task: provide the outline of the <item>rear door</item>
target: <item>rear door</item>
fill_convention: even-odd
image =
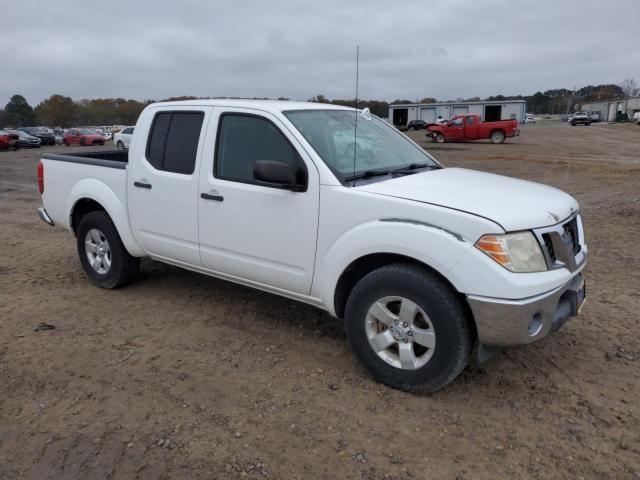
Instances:
[[[295,138],[279,118],[269,113],[251,109],[233,108],[216,109],[209,130],[213,134],[207,140],[200,184],[199,236],[202,262],[205,268],[232,277],[307,296],[310,292],[315,258],[319,208],[319,176],[314,164]],[[288,163],[296,170],[298,178],[305,178],[305,191],[291,191],[264,185],[254,180],[253,170],[256,160],[273,160]]]
[[[146,111],[137,128],[143,138],[147,132],[146,141],[136,141],[129,153],[128,176],[128,204],[130,221],[135,237],[144,250],[151,256],[187,265],[201,266],[198,239],[198,186],[199,160],[207,124],[212,108],[183,106],[154,108]]]

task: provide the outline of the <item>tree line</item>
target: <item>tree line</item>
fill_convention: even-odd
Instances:
[[[139,100],[119,98],[87,99],[76,101],[69,97],[56,94],[41,102],[34,109],[22,95],[15,94],[0,112],[0,127],[15,127],[39,125],[45,125],[53,127],[67,127],[83,125],[133,125],[144,108],[156,100]],[[548,114],[565,113],[572,110],[576,104],[591,101],[603,101],[625,97],[639,95],[640,91],[634,79],[626,79],[619,85],[612,84],[592,85],[572,90],[564,88],[541,91],[526,96],[520,95],[512,96],[496,95],[482,99],[480,97],[460,98],[445,101],[486,101],[525,100],[527,112],[538,114]],[[437,103],[436,98],[426,97],[419,99],[397,99],[390,102],[382,100],[358,100],[357,108],[369,108],[372,113],[383,118],[387,117],[389,105],[412,103]],[[325,103],[353,107],[357,105],[355,99],[329,99],[322,95],[317,95],[307,100],[312,102]],[[167,98],[162,101],[198,99],[199,97],[184,96]],[[211,98],[238,98],[236,97],[207,97]],[[277,100],[290,100],[286,96]],[[267,99],[263,97],[252,97],[256,99]]]

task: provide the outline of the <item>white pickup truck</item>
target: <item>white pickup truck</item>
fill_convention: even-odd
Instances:
[[[80,261],[89,279],[102,288],[116,288],[134,280],[143,256],[311,304],[344,321],[348,339],[365,368],[375,379],[403,390],[432,392],[449,384],[469,362],[476,345],[478,357],[487,358],[498,347],[529,344],[554,332],[579,311],[585,292],[582,272],[587,260],[587,248],[577,202],[571,196],[548,186],[460,168],[445,168],[406,136],[367,112],[317,103],[205,100],[151,104],[139,116],[129,151],[44,155],[38,166],[38,182],[43,204],[38,214],[47,224],[64,226],[76,236]]]

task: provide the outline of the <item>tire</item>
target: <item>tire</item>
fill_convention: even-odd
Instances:
[[[571,124],[571,126],[576,126],[576,122],[574,121],[572,121]]]
[[[140,266],[140,259],[129,254],[123,244],[115,226],[106,211],[91,211],[84,216],[79,223],[77,230],[77,249],[83,269],[91,281],[100,288],[113,289],[130,283],[137,277]],[[90,257],[95,261],[90,263]],[[92,266],[93,262],[96,267]]]
[[[118,141],[117,144],[117,150],[124,150],[124,145],[122,141]]]
[[[504,143],[505,139],[505,133],[499,130],[494,130],[490,135],[490,137],[491,143],[496,144],[500,144]]]
[[[84,139],[80,139],[79,141],[79,145],[81,146],[85,146],[86,144],[85,140]]]
[[[372,271],[359,281],[349,296],[345,311],[345,327],[352,349],[370,375],[375,379],[385,384],[405,391],[429,393],[434,392],[450,384],[462,371],[469,362],[474,337],[462,303],[451,288],[434,274],[423,268],[410,264],[392,264]],[[403,352],[412,351],[415,362],[402,365],[401,348]],[[389,346],[376,351],[373,345],[380,337]],[[400,305],[409,305],[407,311],[419,312],[408,316],[400,313]],[[425,339],[434,339],[433,348],[424,347]],[[375,319],[381,317],[386,321],[387,325]],[[411,323],[408,327],[404,324],[403,317]],[[391,311],[392,316],[384,316]],[[430,331],[432,336],[426,335]]]
[[[446,140],[443,134],[439,133],[435,135],[434,140],[437,143],[445,143]]]

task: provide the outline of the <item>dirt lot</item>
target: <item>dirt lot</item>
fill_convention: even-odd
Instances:
[[[483,143],[424,145],[446,165],[468,167],[552,184],[577,196],[583,211],[591,259],[586,271],[589,297],[582,314],[554,336],[529,347],[505,352],[483,367],[469,367],[451,387],[430,397],[398,392],[371,381],[351,353],[339,323],[311,307],[154,262],[144,262],[141,281],[115,292],[91,287],[81,270],[70,233],[44,225],[34,213],[39,203],[34,171],[41,150],[0,153],[0,478],[242,478],[493,479],[497,478],[586,479],[640,479],[640,176],[640,127],[605,125],[573,128],[556,124],[522,126],[522,136],[499,146]],[[56,330],[33,331],[40,321],[56,325]],[[409,134],[422,141],[423,133]]]

